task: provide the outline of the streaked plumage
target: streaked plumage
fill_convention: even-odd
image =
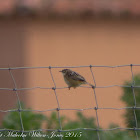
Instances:
[[[69,69],[64,69],[61,71],[59,72],[63,72],[62,73],[64,77],[64,79],[70,90],[71,87],[75,88],[78,87],[83,84],[87,84],[93,87],[94,87],[94,86],[86,81],[85,78],[76,72],[73,71]]]

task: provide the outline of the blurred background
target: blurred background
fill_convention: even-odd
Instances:
[[[6,0],[0,0],[0,44],[1,48],[0,55],[0,67],[4,67],[45,66],[70,66],[93,65],[112,65],[135,64],[139,64],[140,41],[139,37],[140,33],[140,1],[136,0],[86,0]],[[56,90],[61,108],[76,108],[80,109],[87,108],[94,108],[96,105],[92,89],[79,87],[79,88],[70,90],[66,89],[60,90]],[[24,69],[20,70],[14,70],[12,71],[16,81],[18,88],[29,88],[38,86],[50,88],[54,86],[48,69]],[[34,89],[32,90],[18,91],[21,101],[25,104],[25,109],[28,107],[35,110],[41,110],[57,108],[57,103],[53,90]],[[93,68],[94,73],[97,86],[122,85],[127,81],[131,81],[132,77],[130,67],[122,67],[114,69],[108,68]],[[109,107],[118,108],[127,107],[127,103],[121,100],[124,90],[119,87],[114,87],[110,88],[97,88],[96,91],[98,103],[99,107]],[[108,128],[112,122],[122,127],[127,127],[124,116],[126,112],[125,110],[99,110],[98,114],[101,128]],[[4,91],[0,90],[0,110],[6,110],[15,109],[17,103],[16,94],[12,91]],[[0,88],[14,88],[12,80],[8,71],[0,71]],[[58,72],[62,69],[52,69],[52,71],[57,87],[65,87],[67,86],[64,81],[61,73]],[[86,78],[88,82],[94,84],[90,70],[90,68],[74,68],[73,70],[78,72]],[[60,116],[66,116],[71,120],[76,120],[76,111],[60,111]],[[95,110],[86,110],[82,112],[86,117],[96,117]],[[7,113],[0,112],[0,118],[1,124]],[[136,76],[140,71],[140,67],[134,67],[133,71]],[[44,115],[50,116],[51,111],[42,113]]]

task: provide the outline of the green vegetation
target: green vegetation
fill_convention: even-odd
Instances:
[[[22,111],[21,114],[22,114],[22,118],[25,130],[34,130],[39,129],[43,126],[47,129],[59,129],[59,124],[57,112],[52,112],[52,114],[48,116],[38,113],[29,111],[27,112]],[[88,118],[83,115],[82,112],[77,112],[76,117],[77,115],[77,120],[70,120],[66,117],[65,116],[61,116],[61,122],[63,130],[69,129],[84,128],[91,128],[96,129],[97,127],[95,118],[92,117]],[[101,131],[99,132],[101,140],[132,140],[136,139],[135,132],[133,131],[127,130],[129,131],[123,130],[116,130],[118,129],[111,131]],[[75,131],[63,132],[62,131],[61,135],[64,135],[63,140],[97,140],[97,131],[87,130],[73,130]],[[9,112],[4,118],[4,119],[2,123],[1,128],[13,129],[17,130],[21,130],[21,126],[20,121],[19,112]],[[123,96],[121,97],[122,101],[124,101],[127,107],[133,107],[134,105],[133,91],[132,87],[128,88],[129,87],[125,87],[124,89],[123,87]],[[59,135],[60,135],[60,133],[56,132],[52,131],[54,132],[36,132],[36,134],[46,135],[49,137],[31,137],[31,135],[35,135],[32,132],[30,136],[27,134],[26,140],[37,140],[35,139],[44,140],[48,139],[55,140],[60,140],[60,137],[55,137]],[[136,124],[134,120],[134,113],[133,109],[126,109],[126,112],[124,116],[125,118],[126,123],[126,127],[131,128],[135,128]],[[137,106],[138,108],[140,105],[140,88],[134,88],[135,96],[136,96]],[[135,82],[135,86],[139,86],[140,84],[140,75],[136,75],[134,78]],[[136,115],[137,116],[138,128],[140,125],[140,113],[139,109],[135,109]],[[123,84],[131,86],[131,81],[127,81]],[[11,140],[20,140],[22,139],[18,137],[12,138],[10,137]],[[113,124],[109,128],[114,128],[119,127]],[[8,132],[3,133],[7,135]],[[4,138],[7,140],[10,138]],[[139,135],[139,130],[138,132],[138,137]],[[22,104],[23,108],[26,108],[23,106]],[[22,133],[17,133],[20,134]]]
[[[134,89],[130,87],[131,88],[125,87],[123,89],[123,93],[124,93],[121,99],[123,100],[121,101],[124,101],[127,107],[134,107],[135,105],[135,100],[136,98],[136,106],[139,107],[140,107],[140,88],[134,88]],[[129,128],[133,128],[136,127],[136,123],[134,115],[134,109],[127,109],[125,115],[124,114],[126,126]],[[137,126],[139,129],[140,125],[140,111],[139,109],[135,109],[135,112],[137,120]],[[140,74],[134,76],[135,86],[140,86]],[[132,81],[126,81],[124,85],[130,86],[132,85]],[[134,131],[130,131],[132,136],[132,134],[135,135]],[[133,91],[135,95],[135,99],[134,100]],[[139,131],[137,132],[140,137],[140,132]]]

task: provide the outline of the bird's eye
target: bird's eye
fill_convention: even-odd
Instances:
[[[64,73],[66,73],[68,71],[65,69],[61,71]]]
[[[64,73],[66,73],[66,70],[61,71]]]

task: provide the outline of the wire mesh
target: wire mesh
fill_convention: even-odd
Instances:
[[[140,139],[139,138],[137,132],[138,131],[140,131],[140,128],[138,128],[137,119],[136,113],[135,110],[140,110],[140,107],[137,107],[137,104],[135,94],[135,88],[140,88],[140,86],[135,86],[134,74],[133,69],[134,66],[140,66],[140,64],[129,64],[127,65],[107,66],[102,65],[98,65],[78,66],[68,66],[56,67],[51,66],[45,67],[18,67],[4,68],[0,68],[0,70],[5,70],[9,71],[11,78],[14,84],[14,88],[0,88],[0,90],[5,90],[14,91],[16,95],[18,103],[18,109],[4,110],[0,110],[0,112],[17,112],[19,113],[20,119],[21,130],[5,129],[0,129],[0,132],[7,131],[28,133],[31,132],[49,131],[53,132],[51,131],[59,132],[61,135],[61,132],[65,132],[81,130],[89,131],[96,131],[97,133],[98,140],[100,140],[100,132],[105,131],[124,130],[132,130],[135,132],[136,140]],[[80,109],[76,108],[60,108],[59,101],[57,95],[56,89],[61,90],[68,88],[69,87],[57,87],[56,84],[52,71],[52,69],[56,69],[59,68],[88,68],[90,69],[92,78],[94,83],[94,87],[89,87],[81,86],[81,88],[92,88],[94,97],[95,98],[96,106],[92,108],[84,108]],[[100,108],[98,105],[98,100],[96,96],[96,88],[110,88],[113,87],[122,87],[131,88],[132,90],[133,98],[134,102],[134,106],[129,107],[117,108],[110,107],[108,108]],[[43,110],[22,109],[20,99],[18,93],[18,91],[29,90],[34,90],[34,89],[53,90],[56,98],[57,104],[57,108],[55,108]],[[22,69],[49,69],[50,74],[54,85],[55,86],[51,88],[45,87],[40,87],[22,88],[18,88],[16,82],[16,81],[12,72],[12,70],[19,70]],[[124,67],[130,67],[132,80],[132,84],[130,86],[126,85],[118,85],[100,86],[96,86],[96,81],[94,75],[93,68],[96,68],[94,67],[107,68],[113,68]],[[95,110],[96,114],[97,128],[79,128],[63,130],[61,122],[59,110],[60,111],[62,110],[73,110],[78,111],[91,110]],[[135,126],[132,128],[126,128],[118,127],[106,129],[101,129],[100,126],[100,121],[98,115],[98,110],[129,110],[133,110],[134,114],[134,116]],[[22,112],[30,112],[28,111],[40,112],[57,111],[59,124],[59,129],[46,129],[28,130],[24,130],[24,124],[22,120]],[[22,137],[23,140],[26,138]],[[61,140],[64,138],[60,137]]]

